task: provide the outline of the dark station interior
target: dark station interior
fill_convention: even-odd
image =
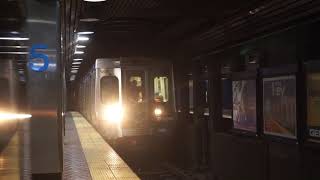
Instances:
[[[320,180],[320,0],[93,0],[1,0],[0,5],[0,180],[189,180]]]

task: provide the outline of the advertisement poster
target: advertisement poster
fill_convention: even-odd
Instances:
[[[264,133],[269,134],[280,136],[292,138],[296,138],[296,80],[295,76],[291,75],[292,76],[285,76],[270,78],[263,78],[263,110],[264,128]]]
[[[307,75],[308,95],[307,103],[308,109],[307,119],[308,127],[308,132],[310,136],[315,137],[320,137],[320,73],[311,73]]]
[[[232,93],[232,81],[229,79],[225,79],[227,78],[223,79],[222,80],[222,108],[223,106],[222,113],[222,117],[228,119],[232,119],[232,110],[233,106]]]
[[[233,81],[232,83],[233,111],[233,127],[236,129],[246,130],[256,132],[256,80],[242,80],[240,81]]]

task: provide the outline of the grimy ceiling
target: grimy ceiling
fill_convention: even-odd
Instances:
[[[318,14],[320,1],[304,0],[202,0],[106,0],[105,2],[95,3],[85,2],[82,0],[65,1],[66,14],[68,18],[67,27],[67,37],[68,47],[71,47],[70,56],[73,52],[72,46],[75,36],[74,32],[87,31],[94,31],[85,53],[85,60],[81,66],[80,71],[80,75],[87,71],[97,57],[139,56],[149,56],[172,57],[177,55],[190,59],[199,55],[211,53],[220,49],[231,43],[237,43],[251,37],[288,27],[294,21],[303,21],[303,17]],[[84,22],[91,18],[100,19],[96,22]]]
[[[103,2],[86,2],[82,0],[60,0],[60,13],[63,54],[66,66],[67,78],[71,73],[73,59],[78,58],[84,59],[80,66],[78,74],[80,75],[87,71],[97,57],[141,56],[174,57],[179,56],[185,57],[186,60],[216,52],[226,47],[260,35],[290,27],[298,21],[305,22],[304,16],[311,20],[310,16],[319,17],[320,7],[320,1],[310,0],[107,0]],[[19,25],[24,22],[26,17],[25,0],[0,0],[0,30],[12,30],[19,29]],[[85,45],[84,54],[75,54],[75,47],[77,43],[77,33],[84,31],[94,31],[93,35],[88,35],[90,39]],[[58,0],[38,0],[42,2],[55,3]]]
[[[72,7],[71,13],[75,16],[72,20],[76,21],[70,24],[72,29],[78,32],[91,30],[95,32],[91,42],[94,53],[98,56],[102,55],[113,56],[139,55],[151,53],[162,53],[172,49],[176,44],[193,36],[201,32],[227,18],[242,12],[247,13],[250,9],[254,9],[263,0],[248,0],[244,1],[228,0],[138,0],[108,0],[104,2],[94,3],[74,0],[67,3]],[[95,18],[101,20],[97,22],[86,22],[80,21],[88,18]]]
[[[69,54],[72,55],[73,51],[72,45],[76,37],[75,32],[88,31],[96,32],[90,38],[90,42],[88,42],[85,55],[73,55],[73,58],[84,57],[85,61],[81,64],[80,74],[86,71],[93,63],[96,58],[103,57],[138,56],[158,56],[165,57],[173,55],[182,42],[190,40],[193,37],[206,31],[213,26],[226,19],[241,14],[246,14],[251,10],[259,6],[264,1],[260,0],[248,0],[244,1],[228,0],[221,1],[213,0],[109,0],[97,3],[87,2],[80,0],[65,1],[66,17],[68,18],[66,39],[70,48]],[[88,19],[99,19],[99,21],[93,22],[87,22]]]

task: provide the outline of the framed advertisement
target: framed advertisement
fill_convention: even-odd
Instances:
[[[254,79],[251,79],[247,80],[233,80],[232,83],[232,94],[233,110],[232,114],[233,124],[233,128],[235,129],[248,131],[252,132],[256,132],[257,131],[256,98],[256,80]]]
[[[232,101],[232,80],[229,78],[223,78],[221,79],[222,89],[222,118],[227,119],[232,119],[232,109],[233,105]]]
[[[266,134],[284,137],[291,138],[296,138],[297,134],[296,113],[296,75],[284,75],[282,76],[273,77],[267,78],[263,78],[263,109],[264,129],[264,133]]]
[[[307,124],[308,136],[316,138],[320,138],[320,72],[310,72],[308,73],[307,74]]]

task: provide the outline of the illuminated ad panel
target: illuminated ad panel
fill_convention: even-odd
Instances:
[[[309,136],[314,137],[320,138],[320,73],[309,73],[307,76],[307,93],[308,91],[307,98],[307,118],[308,132]]]
[[[257,120],[256,113],[256,80],[242,80],[238,81],[234,81],[232,82],[233,104],[233,126],[235,129],[246,130],[256,132],[256,118]]]
[[[296,138],[296,78],[293,74],[289,76],[282,76],[270,78],[263,78],[263,109],[264,129],[264,133],[279,136],[291,138]]]

